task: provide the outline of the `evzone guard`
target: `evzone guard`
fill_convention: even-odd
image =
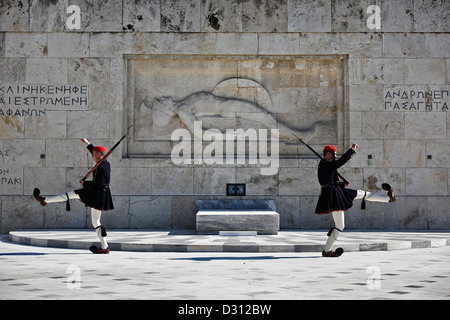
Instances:
[[[346,188],[349,184],[348,180],[343,182],[339,181],[339,177],[342,179],[337,170],[349,161],[356,152],[355,150],[360,146],[353,144],[351,148],[338,159],[336,159],[336,148],[331,145],[327,145],[323,150],[323,157],[318,166],[318,179],[321,186],[321,192],[316,206],[315,213],[321,215],[331,213],[334,221],[335,225],[328,233],[328,239],[322,252],[322,256],[327,257],[338,257],[343,254],[343,249],[339,248],[334,251],[331,250],[332,245],[338,238],[344,227],[344,212],[353,206],[353,200],[363,199],[362,208],[365,206],[365,200],[375,202],[395,202],[395,198],[394,193],[390,185],[386,183],[382,184],[382,188],[387,191],[387,195],[380,195],[370,192],[359,190],[355,190]]]
[[[93,227],[95,228],[101,244],[101,248],[92,245],[90,249],[94,254],[109,254],[109,250],[107,242],[105,238],[107,235],[105,227],[101,225],[100,221],[102,212],[114,209],[111,193],[109,188],[110,178],[110,165],[105,156],[105,148],[101,146],[94,146],[86,139],[80,140],[87,145],[87,149],[92,153],[92,158],[97,164],[92,171],[93,177],[93,181],[85,181],[86,177],[79,181],[83,188],[54,196],[48,196],[44,197],[40,195],[40,190],[35,187],[33,194],[35,198],[43,207],[49,203],[62,202],[67,202],[67,206],[66,210],[70,211],[69,199],[80,199],[86,206],[91,208],[91,219]]]

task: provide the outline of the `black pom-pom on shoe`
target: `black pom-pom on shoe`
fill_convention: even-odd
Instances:
[[[35,188],[33,192],[33,195],[36,200],[43,206],[46,206],[47,203],[45,201],[45,197],[40,196],[40,190],[37,188]]]

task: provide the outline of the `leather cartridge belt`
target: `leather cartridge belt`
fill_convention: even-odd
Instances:
[[[335,186],[339,186],[343,187],[344,185],[344,183],[342,182],[331,182],[323,185],[321,185],[321,188],[325,188],[330,187],[333,185]]]

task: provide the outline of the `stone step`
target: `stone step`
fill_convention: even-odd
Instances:
[[[118,230],[110,229],[108,233],[107,240],[111,251],[169,252],[291,252],[295,253],[308,252],[316,252],[320,253],[327,238],[327,230],[280,230],[278,235],[239,236],[209,235],[198,235],[194,230]],[[362,231],[351,231],[343,231],[335,247],[342,247],[346,252],[357,251],[386,251],[419,248],[428,248],[450,246],[450,231]],[[99,245],[96,233],[90,229],[61,229],[59,230],[26,230],[10,231],[9,236],[11,241],[26,245],[88,250],[91,245]]]

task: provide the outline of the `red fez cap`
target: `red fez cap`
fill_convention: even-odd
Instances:
[[[104,153],[106,151],[104,147],[100,146],[95,146],[97,147],[94,147],[93,151],[103,152]]]
[[[325,146],[323,151],[326,151],[337,152],[337,149],[335,147],[331,145],[326,145],[328,146]]]

